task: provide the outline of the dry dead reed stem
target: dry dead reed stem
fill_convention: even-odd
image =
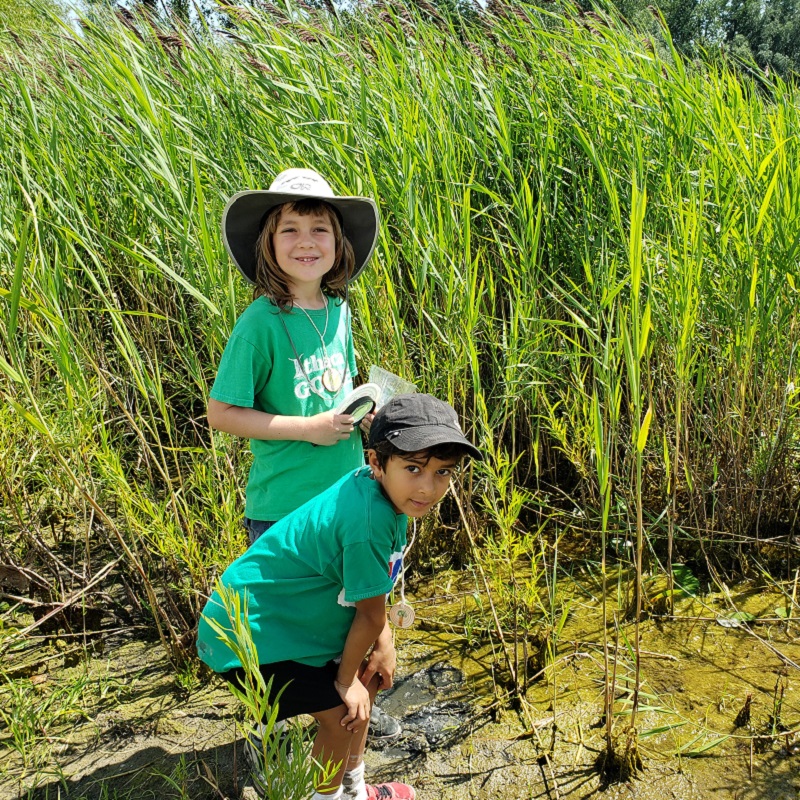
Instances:
[[[60,602],[48,613],[24,628],[12,631],[2,644],[4,649],[16,640],[24,638],[38,627],[70,606],[84,598],[92,587],[98,584],[108,576],[111,572],[123,559],[125,555],[120,555],[100,569],[87,584]]]
[[[508,652],[507,645],[494,602],[493,595],[478,555],[477,545],[471,529],[471,525],[457,492],[451,482],[449,490],[457,505],[464,528],[469,540],[471,550],[480,574],[493,617],[496,632],[501,643],[506,664],[511,676],[515,695],[519,692],[520,687],[517,675],[516,666]]]

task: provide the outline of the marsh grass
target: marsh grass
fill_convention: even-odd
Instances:
[[[98,709],[116,702],[124,695],[124,688],[116,681],[104,674],[96,672],[92,674],[84,667],[56,677],[46,674],[38,674],[33,677],[10,675],[0,670],[0,718],[3,723],[3,732],[0,738],[0,743],[16,754],[16,758],[9,758],[0,771],[0,776],[5,777],[7,768],[18,765],[29,774],[34,774],[38,769],[52,767],[55,761],[54,753],[65,740],[64,736],[66,732],[83,723],[91,723]]]
[[[636,603],[646,574],[684,562],[707,580],[760,569],[789,581],[795,576],[800,502],[800,383],[797,372],[800,223],[800,104],[796,87],[771,79],[744,79],[725,64],[686,64],[673,48],[665,28],[658,39],[640,36],[611,15],[585,14],[565,2],[543,9],[500,2],[464,21],[430,14],[413,4],[391,2],[334,17],[285,3],[243,15],[228,7],[229,27],[192,29],[170,20],[93,13],[77,30],[45,31],[22,44],[0,33],[0,221],[0,359],[3,563],[16,564],[65,540],[81,548],[79,567],[47,561],[38,575],[53,599],[91,594],[94,575],[120,556],[130,604],[152,621],[175,665],[185,670],[197,615],[216,576],[245,546],[239,519],[248,460],[245,443],[208,431],[203,412],[220,353],[249,293],[223,253],[217,225],[226,197],[243,187],[264,187],[284,167],[306,163],[326,173],[338,192],[369,194],[378,200],[383,221],[374,262],[351,293],[361,374],[378,363],[455,404],[470,436],[492,457],[492,469],[466,475],[459,500],[484,514],[475,539],[506,619],[522,631],[537,607],[553,631],[560,615],[553,588],[542,589],[558,535],[584,541],[587,553],[602,553],[603,602],[631,592],[606,574],[611,541],[636,538]],[[606,653],[606,721],[614,719],[612,666]],[[511,640],[504,656],[510,666],[521,662]],[[604,626],[613,632],[616,608],[607,609]],[[469,561],[463,535],[454,557]]]

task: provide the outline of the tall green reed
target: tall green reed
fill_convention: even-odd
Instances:
[[[216,225],[226,197],[241,188],[264,186],[284,167],[306,162],[327,174],[338,191],[370,194],[379,200],[383,223],[374,263],[351,292],[359,364],[379,363],[454,402],[476,442],[509,456],[515,488],[530,498],[519,511],[527,531],[579,509],[596,525],[600,547],[613,527],[642,526],[669,504],[667,531],[648,530],[651,545],[671,558],[702,548],[716,566],[746,565],[748,554],[732,541],[784,537],[796,527],[798,410],[787,387],[799,384],[791,350],[797,337],[798,109],[796,90],[778,80],[757,86],[718,66],[685,65],[668,40],[642,40],[612,16],[586,16],[567,3],[546,11],[495,3],[469,23],[429,17],[401,2],[333,17],[287,5],[237,18],[226,32],[99,14],[79,30],[44,36],[26,48],[2,39],[0,213],[6,233],[0,242],[4,400],[36,408],[3,458],[29,442],[69,461],[59,493],[93,497],[142,567],[133,580],[171,598],[163,610],[177,641],[188,635],[214,576],[244,545],[237,520],[247,457],[243,443],[207,431],[204,404],[222,346],[249,294],[224,256]],[[633,198],[647,195],[640,236],[647,297],[636,310],[628,268]],[[42,486],[21,473],[4,490],[4,503],[42,504]],[[644,313],[650,307],[647,362],[640,361]],[[466,486],[485,493],[494,479],[477,475]],[[90,541],[90,558],[100,558],[102,541]],[[652,407],[649,435],[641,437],[647,408]],[[533,553],[540,543],[531,535],[521,541]],[[106,522],[97,539],[115,536]]]
[[[311,757],[311,745],[297,725],[285,726],[282,733],[277,726],[282,688],[278,691],[274,702],[270,702],[272,679],[266,682],[261,672],[258,655],[247,616],[247,598],[219,584],[218,592],[219,601],[227,614],[229,626],[223,625],[216,620],[209,619],[209,624],[218,637],[230,650],[242,667],[244,675],[241,684],[228,683],[231,691],[240,701],[245,711],[245,721],[239,725],[243,737],[257,755],[258,765],[251,776],[260,796],[270,800],[301,800],[309,795],[313,786],[326,783],[339,768],[340,764],[321,764]]]

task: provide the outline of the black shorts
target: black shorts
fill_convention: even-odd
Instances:
[[[272,678],[269,700],[270,705],[274,705],[277,697],[278,711],[277,719],[281,720],[303,714],[311,714],[335,708],[344,704],[333,683],[338,673],[339,664],[331,660],[319,668],[293,661],[284,661],[260,665],[260,671],[266,683]],[[222,678],[240,688],[245,684],[245,673],[241,666],[219,674]]]

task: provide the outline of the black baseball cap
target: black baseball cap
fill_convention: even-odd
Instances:
[[[441,444],[461,444],[473,459],[484,460],[481,452],[467,440],[461,430],[456,412],[449,404],[428,394],[413,393],[396,396],[380,408],[372,422],[369,434],[368,447],[373,447],[381,441],[388,441],[398,449],[405,452],[419,452]]]

